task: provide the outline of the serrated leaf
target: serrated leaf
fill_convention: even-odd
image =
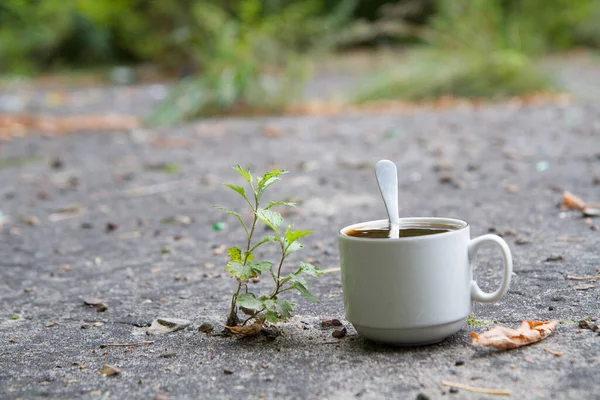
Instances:
[[[286,256],[293,252],[297,251],[303,248],[303,245],[300,243],[296,241],[288,245],[285,251]]]
[[[254,272],[260,273],[271,270],[273,265],[271,262],[262,262],[258,261],[260,262],[253,262],[249,264],[252,269],[256,271]]]
[[[269,323],[274,324],[280,322],[280,319],[275,311],[268,311],[265,316],[265,318]]]
[[[227,251],[230,261],[242,263],[243,262],[242,258],[242,254],[241,250],[237,247],[232,247],[227,250]]]
[[[240,165],[236,165],[232,168],[236,171],[241,175],[243,176],[245,180],[249,183],[252,183],[253,178],[250,172],[250,169],[244,170]]]
[[[243,264],[239,262],[233,261],[229,261],[226,266],[226,271],[229,272],[232,277],[235,277],[243,281],[247,281],[251,278],[256,277],[256,272],[251,268],[249,264]]]
[[[253,262],[254,256],[251,252],[242,252],[242,261],[246,260],[244,261],[247,263]]]
[[[223,185],[233,190],[239,194],[244,198],[246,198],[245,189],[242,187],[237,185],[231,184],[225,184]]]
[[[272,207],[282,205],[284,206],[295,207],[293,208],[297,207],[297,203],[282,201],[270,201],[269,205],[264,209],[268,209]]]
[[[241,307],[252,310],[259,311],[264,308],[263,302],[255,298],[255,294],[248,293],[242,294],[237,296],[236,304]]]
[[[292,243],[301,238],[309,235],[312,234],[312,231],[306,230],[301,230],[293,231],[291,225],[286,230],[285,235],[285,239],[286,239],[288,243]]]
[[[287,319],[291,317],[291,311],[293,311],[293,304],[283,299],[277,299],[275,302],[275,310],[280,318],[285,319]]]
[[[280,213],[275,212],[270,210],[259,208],[256,212],[256,216],[264,223],[268,226],[275,231],[277,231],[283,222],[283,218]]]
[[[271,171],[267,172],[261,177],[257,179],[258,186],[258,190],[257,190],[259,197],[267,188],[280,179],[278,176],[289,172],[285,170],[278,170],[276,169]]]
[[[309,300],[312,302],[318,303],[319,302],[317,298],[309,292],[307,288],[301,283],[297,281],[293,284],[292,288],[293,287]]]
[[[305,274],[316,277],[322,275],[323,273],[322,271],[313,265],[309,263],[303,262],[300,263],[300,268],[297,273],[298,274]]]

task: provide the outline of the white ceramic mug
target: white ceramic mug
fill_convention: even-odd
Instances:
[[[512,272],[512,259],[510,249],[504,240],[498,236],[489,234],[471,240],[468,222],[450,218],[424,217],[418,218],[401,218],[401,225],[439,224],[452,227],[451,231],[421,236],[373,239],[346,235],[352,230],[376,224],[380,226],[388,221],[373,221],[351,225],[342,229],[338,237],[346,318],[351,322],[359,334],[371,340],[399,345],[423,345],[437,342],[457,332],[464,326],[471,311],[473,301],[489,303],[499,301],[508,290]],[[499,247],[504,261],[503,279],[499,288],[492,293],[484,293],[473,279],[471,261],[479,246],[487,242],[494,243]]]

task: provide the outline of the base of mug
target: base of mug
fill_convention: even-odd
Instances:
[[[452,322],[443,324],[417,328],[399,329],[386,329],[366,327],[353,324],[358,334],[373,341],[389,344],[396,346],[416,346],[427,345],[437,343],[457,332],[465,325],[467,318]]]

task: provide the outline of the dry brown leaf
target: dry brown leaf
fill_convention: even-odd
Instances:
[[[264,318],[257,318],[253,324],[245,326],[223,326],[231,332],[237,335],[244,336],[252,336],[256,335],[261,331],[264,326]]]
[[[576,196],[568,191],[564,191],[563,194],[563,202],[566,207],[570,209],[574,209],[582,211],[586,208],[586,203],[580,198]]]
[[[519,328],[515,329],[497,326],[480,335],[472,331],[470,335],[473,339],[473,344],[501,349],[512,349],[540,341],[549,335],[558,325],[558,321],[532,321],[526,320],[521,323]]]

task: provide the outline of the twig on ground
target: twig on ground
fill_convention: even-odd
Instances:
[[[576,276],[568,275],[567,278],[569,280],[595,280],[600,279],[600,275],[592,276]]]
[[[112,343],[104,344],[100,345],[100,348],[113,347],[127,347],[138,346],[148,344],[152,344],[155,342],[153,341],[139,341],[141,342],[125,343]]]
[[[543,348],[544,351],[557,357],[562,357],[563,355],[563,353],[561,352],[554,351],[548,348]]]
[[[442,385],[455,388],[473,392],[488,394],[497,395],[511,396],[511,391],[504,389],[494,389],[478,387],[463,384],[449,381],[445,381],[441,381]]]

